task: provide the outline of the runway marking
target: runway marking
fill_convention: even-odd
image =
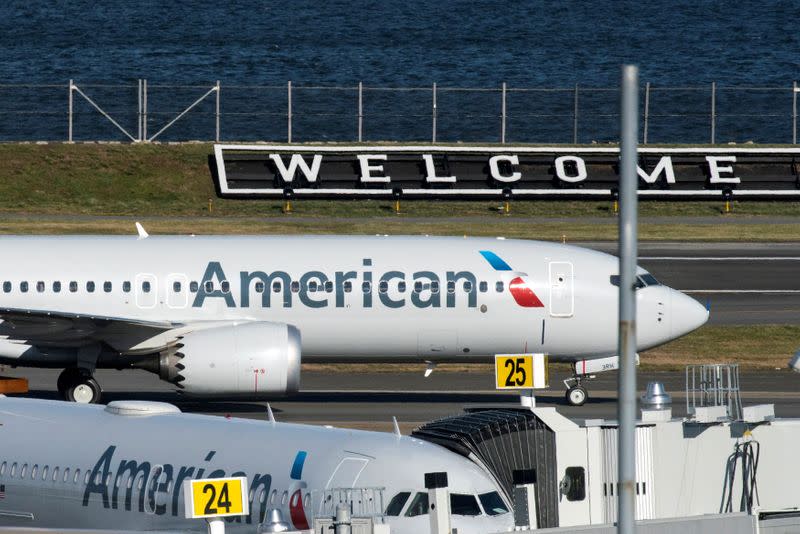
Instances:
[[[744,256],[718,257],[695,257],[673,256],[657,256],[647,257],[643,256],[638,258],[640,260],[651,261],[800,261],[800,257],[748,257]]]
[[[800,290],[770,290],[748,289],[750,290],[742,289],[719,289],[715,290],[707,289],[709,290],[697,289],[683,289],[679,291],[686,293],[698,293],[721,294],[735,294],[739,293],[746,294],[795,294],[800,293]]]

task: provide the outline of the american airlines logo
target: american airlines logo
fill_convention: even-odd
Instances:
[[[490,291],[505,292],[506,284],[504,280],[494,281],[492,289],[486,280],[479,281],[475,273],[469,270],[447,270],[443,280],[436,272],[425,270],[408,273],[398,270],[391,270],[380,273],[372,272],[372,258],[363,258],[361,270],[336,271],[330,274],[316,270],[308,271],[295,278],[287,271],[242,271],[238,272],[239,286],[238,301],[231,289],[230,279],[219,261],[208,262],[192,306],[201,309],[209,299],[221,300],[227,308],[271,307],[278,305],[288,308],[293,307],[296,297],[300,304],[309,308],[348,307],[347,295],[352,293],[351,299],[359,299],[362,308],[372,308],[379,305],[388,308],[402,308],[408,306],[419,308],[455,308],[460,300],[469,308],[477,308],[478,294]],[[509,273],[507,289],[520,307],[540,308],[544,305],[520,273],[514,273],[507,263],[491,251],[479,251],[492,268],[500,273]],[[279,305],[273,299],[280,299]]]

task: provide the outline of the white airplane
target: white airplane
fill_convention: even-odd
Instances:
[[[588,398],[582,383],[595,372],[617,368],[618,296],[618,260],[615,256],[572,246],[543,242],[481,238],[430,237],[256,236],[149,236],[140,228],[140,236],[1,237],[4,261],[0,273],[0,365],[64,368],[57,387],[67,401],[98,402],[102,390],[92,375],[96,368],[144,368],[189,394],[258,397],[295,392],[299,389],[301,354],[304,362],[483,362],[500,353],[548,353],[552,361],[573,362],[575,371],[566,399],[579,406]],[[701,326],[709,318],[706,308],[688,296],[660,284],[651,274],[639,269],[637,349],[642,350],[668,342]]]
[[[290,528],[298,530],[313,528],[313,517],[333,516],[343,488],[360,488],[363,492],[350,492],[367,513],[385,516],[393,534],[416,534],[429,531],[428,495],[424,487],[425,472],[447,472],[452,512],[452,526],[461,533],[506,532],[514,525],[510,508],[492,474],[471,461],[434,443],[396,434],[185,414],[171,404],[121,400],[105,406],[85,406],[35,399],[0,398],[0,527],[32,528],[59,531],[66,529],[99,529],[135,531],[206,531],[204,521],[186,520],[182,484],[187,479],[247,477],[250,514],[227,523],[225,531],[253,533],[271,509],[278,509]]]

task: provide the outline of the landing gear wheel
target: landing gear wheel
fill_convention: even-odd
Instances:
[[[69,383],[65,389],[64,394],[65,400],[82,404],[94,404],[98,403],[102,394],[102,390],[97,382],[91,375],[85,373],[81,373],[76,378]]]
[[[61,397],[66,399],[66,390],[73,384],[81,379],[81,371],[75,367],[70,367],[64,369],[57,379],[57,389]]]
[[[565,395],[565,397],[568,403],[573,406],[582,406],[586,401],[588,397],[588,393],[583,387],[579,386],[575,386],[568,389]]]

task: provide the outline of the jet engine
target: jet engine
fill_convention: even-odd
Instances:
[[[161,379],[173,383],[187,394],[200,395],[251,397],[268,394],[282,394],[298,392],[300,382],[301,350],[301,337],[298,328],[286,324],[266,322],[252,322],[197,330],[183,336],[178,343],[161,352],[157,357],[140,363],[135,366],[157,373]]]

